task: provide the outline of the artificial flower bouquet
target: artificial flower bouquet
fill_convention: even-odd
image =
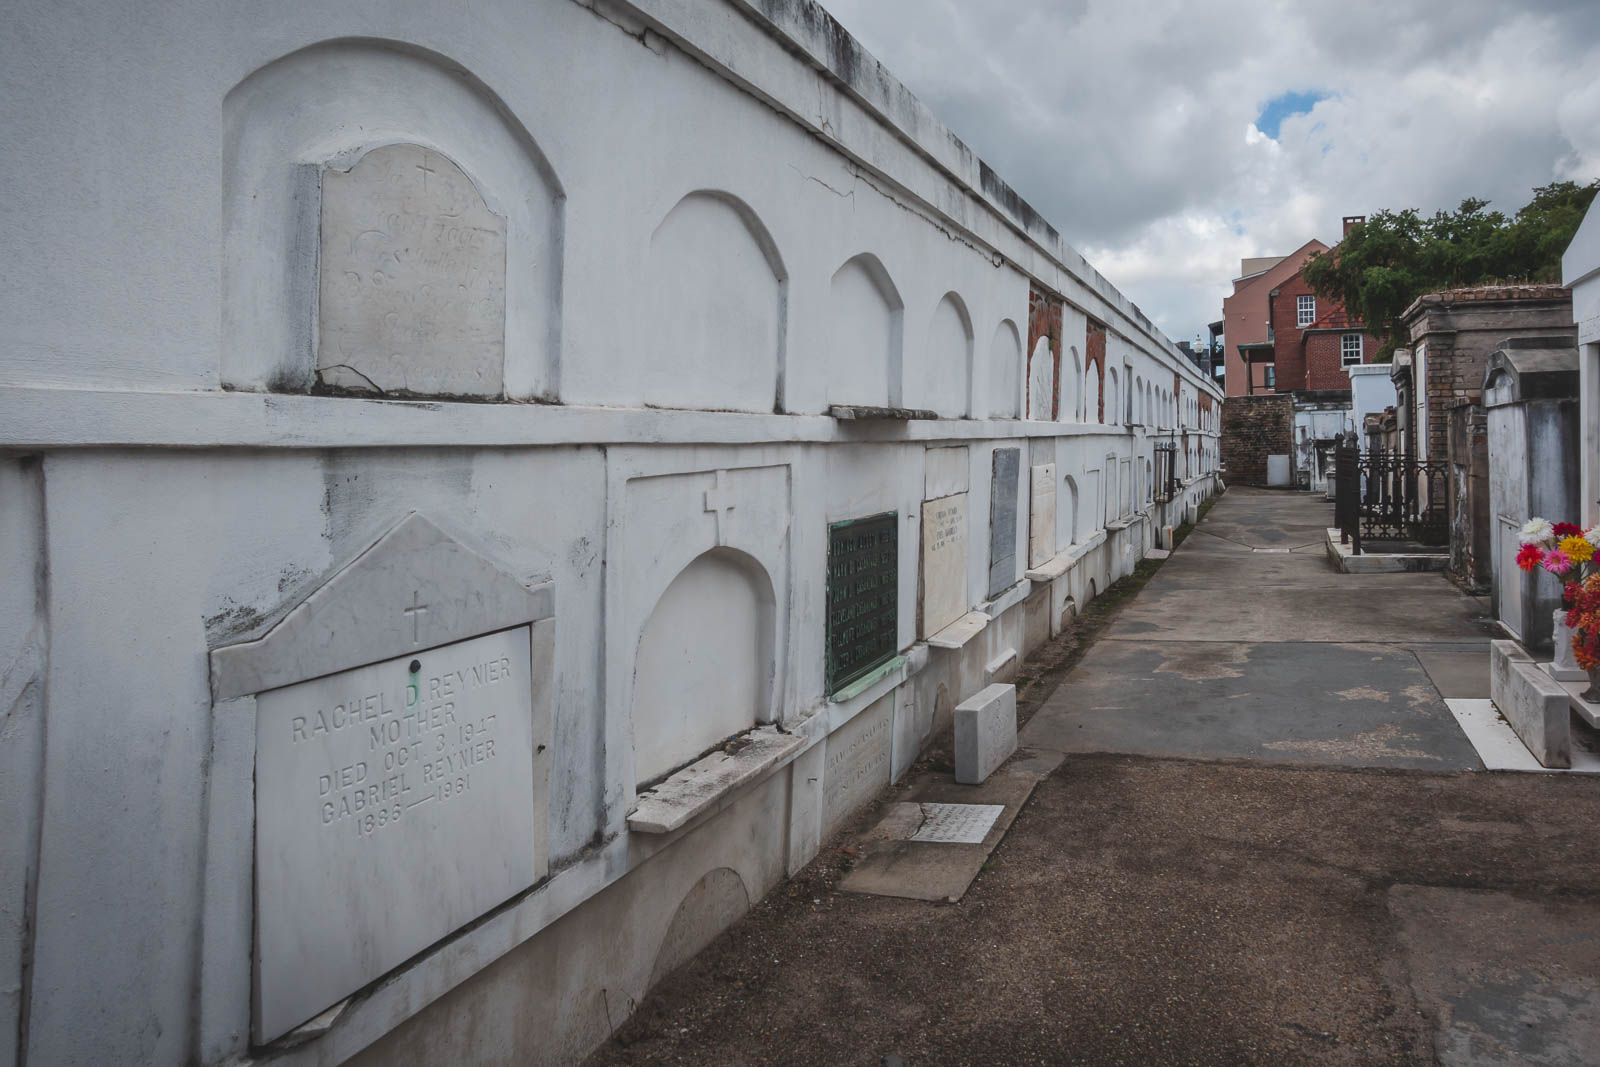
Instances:
[[[1578,666],[1590,671],[1600,668],[1600,561],[1595,558],[1600,545],[1600,523],[1586,531],[1574,524],[1565,522],[1552,523],[1542,518],[1534,518],[1522,527],[1519,534],[1521,547],[1516,558],[1517,565],[1529,573],[1539,567],[1564,580],[1562,605],[1566,608],[1565,625],[1573,631],[1572,646]]]

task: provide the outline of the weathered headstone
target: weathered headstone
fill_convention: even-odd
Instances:
[[[965,614],[969,605],[967,595],[967,493],[960,493],[925,502],[922,511],[921,637],[926,637],[943,629]]]
[[[247,699],[254,710],[254,824],[235,829],[254,842],[254,1040],[272,1041],[533,884],[548,869],[545,836],[554,624],[551,589],[530,589],[420,516],[411,515],[333,576],[259,639],[212,651],[213,700]],[[251,767],[226,770],[249,781]]]
[[[1039,567],[1055,556],[1056,508],[1056,467],[1054,463],[1030,467],[1030,500],[1029,567]]]
[[[988,595],[995,596],[1011,586],[1017,580],[1016,553],[1016,532],[1020,451],[1016,448],[995,449],[993,455],[990,494],[990,559]]]
[[[1015,686],[1011,684],[993,684],[957,706],[954,713],[955,779],[960,784],[982,784],[1017,748],[1017,738]]]
[[[893,657],[898,647],[898,514],[893,512],[829,525],[827,588],[827,690],[832,695]]]
[[[322,385],[359,391],[454,396],[498,396],[503,394],[505,319],[506,221],[489,210],[469,176],[439,152],[412,144],[394,144],[370,150],[347,172],[330,169],[323,173],[322,190],[318,372]]]
[[[823,837],[830,835],[842,820],[871,800],[881,788],[889,784],[893,702],[896,695],[891,692],[873,703],[828,737],[824,768],[823,792],[824,796]]]

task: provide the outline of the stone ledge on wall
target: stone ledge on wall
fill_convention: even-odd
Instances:
[[[719,749],[669,777],[640,795],[635,811],[627,816],[629,830],[650,834],[670,834],[774,768],[804,747],[806,739],[800,735],[785,733],[772,726],[764,726],[738,736]]]

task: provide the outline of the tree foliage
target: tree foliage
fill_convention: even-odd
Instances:
[[[1378,358],[1384,359],[1404,338],[1399,316],[1417,297],[1430,292],[1492,283],[1559,282],[1560,259],[1600,187],[1600,180],[1583,185],[1568,181],[1535,188],[1533,199],[1512,217],[1488,209],[1489,201],[1469,197],[1455,212],[1439,212],[1425,218],[1414,209],[1380,212],[1353,228],[1330,254],[1313,255],[1302,272],[1317,294],[1337,300],[1383,342]]]

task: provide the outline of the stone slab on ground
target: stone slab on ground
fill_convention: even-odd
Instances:
[[[1447,705],[1488,770],[1532,772],[1554,774],[1600,774],[1600,737],[1592,731],[1574,732],[1570,768],[1549,768],[1542,766],[1517,736],[1489,699],[1446,699]]]
[[[1016,688],[1011,684],[997,684],[989,686],[960,704],[954,710],[955,781],[967,785],[980,785],[1016,751],[1017,743]]]
[[[1023,754],[980,786],[964,786],[931,774],[912,783],[905,794],[899,794],[879,808],[869,830],[852,842],[864,855],[838,885],[845,892],[953,903],[961,899],[1038,784],[1062,762],[1060,753]],[[910,840],[926,822],[926,804],[997,805],[1002,809],[979,844]]]
[[[1592,899],[1529,898],[1511,893],[1396,884],[1388,893],[1388,909],[1397,921],[1410,985],[1420,1010],[1432,1019],[1436,1061],[1445,1067],[1587,1067],[1595,1062],[1600,1039],[1600,905]]]
[[[1112,639],[1095,644],[1060,689],[1048,697],[1018,736],[1021,746],[1074,753],[1117,752],[1159,756],[1237,759],[1435,770],[1480,769],[1478,758],[1410,649],[1376,644],[1288,642],[1147,641]],[[1161,579],[1185,556],[1184,552],[1162,568]]]
[[[1489,642],[1485,640],[1453,647],[1442,645],[1424,646],[1414,650],[1416,657],[1440,695],[1447,700],[1460,698],[1471,699],[1488,699],[1490,694],[1489,661]]]
[[[1496,640],[1491,643],[1491,699],[1521,740],[1542,766],[1553,768],[1569,767],[1571,762],[1570,699],[1562,684],[1541,670],[1515,641]]]

